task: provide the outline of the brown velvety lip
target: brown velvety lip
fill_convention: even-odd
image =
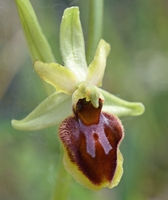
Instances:
[[[75,116],[65,119],[60,126],[59,132],[60,138],[64,145],[72,162],[77,165],[79,170],[95,185],[100,185],[103,181],[111,182],[115,173],[116,168],[117,164],[117,150],[121,140],[123,136],[123,128],[118,118],[113,115],[101,112],[101,103],[98,108],[94,108],[90,102],[86,102],[86,100],[80,100],[74,112]]]

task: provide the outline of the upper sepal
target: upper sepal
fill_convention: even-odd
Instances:
[[[67,95],[63,93],[55,93],[51,95],[35,108],[28,116],[21,120],[12,120],[12,126],[17,129],[20,130],[38,130],[49,127],[61,122],[64,119],[72,113],[71,106],[71,96]]]
[[[73,71],[77,76],[79,80],[80,81],[84,81],[86,77],[87,67],[87,65],[85,55],[85,48],[83,34],[81,24],[79,17],[79,8],[77,7],[70,7],[72,8],[67,8],[64,12],[61,23],[60,30],[60,45],[62,57],[65,66]]]

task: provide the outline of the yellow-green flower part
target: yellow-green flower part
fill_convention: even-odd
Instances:
[[[45,58],[45,48],[39,48],[40,43],[47,47],[49,55],[51,55],[50,48],[40,31],[41,31],[34,13],[31,9],[30,3],[19,2],[17,0],[23,26],[30,50],[33,54],[32,58],[38,59],[34,62],[34,68],[42,79],[53,86],[56,91],[52,94],[39,105],[27,116],[21,120],[12,120],[13,127],[20,130],[40,130],[60,123],[59,134],[65,152],[64,157],[64,165],[67,170],[78,182],[92,190],[98,190],[104,187],[112,188],[118,184],[123,173],[123,167],[122,169],[123,159],[121,152],[120,154],[119,146],[124,136],[124,132],[122,124],[118,117],[141,115],[144,111],[144,106],[140,103],[131,103],[114,96],[101,88],[106,64],[106,60],[110,51],[110,45],[103,40],[100,40],[92,62],[87,65],[85,54],[85,48],[83,35],[79,15],[79,11],[78,7],[72,7],[65,10],[62,19],[60,31],[60,47],[64,66],[54,62],[53,56],[48,56],[48,59]],[[34,24],[30,23],[29,18],[35,19]],[[38,35],[41,35],[39,44],[37,43]],[[34,34],[33,30],[37,30],[37,34]],[[49,63],[45,63],[46,60],[51,60]]]

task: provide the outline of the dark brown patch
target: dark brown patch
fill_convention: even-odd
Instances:
[[[97,133],[94,133],[93,136],[94,140],[97,141],[98,141],[99,137]]]
[[[80,119],[83,123],[84,124],[88,126],[94,124],[98,124],[99,120],[99,118],[102,106],[102,101],[103,100],[99,99],[99,106],[100,107],[96,108],[92,105],[91,101],[86,101],[86,99],[79,99],[79,100],[76,105],[75,107],[74,105],[74,113],[76,116],[76,117]]]

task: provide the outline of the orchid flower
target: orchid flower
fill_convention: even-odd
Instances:
[[[59,129],[59,137],[64,149],[64,165],[66,169],[78,182],[92,190],[98,190],[104,187],[112,188],[118,184],[123,174],[123,158],[119,148],[121,142],[124,136],[124,130],[121,122],[118,117],[141,115],[144,111],[144,106],[140,103],[130,103],[115,96],[100,88],[102,85],[102,81],[106,65],[106,60],[110,51],[110,45],[102,39],[100,40],[92,62],[87,66],[85,55],[85,47],[82,29],[79,16],[79,11],[78,7],[71,7],[64,11],[60,28],[60,47],[64,66],[54,62],[45,62],[37,56],[34,66],[35,70],[43,80],[50,84],[55,88],[55,92],[52,94],[33,110],[28,116],[21,120],[12,120],[12,126],[17,129],[22,130],[39,130],[53,125],[60,124]],[[32,38],[28,35],[29,41],[35,41]],[[34,44],[34,53],[38,45]]]

